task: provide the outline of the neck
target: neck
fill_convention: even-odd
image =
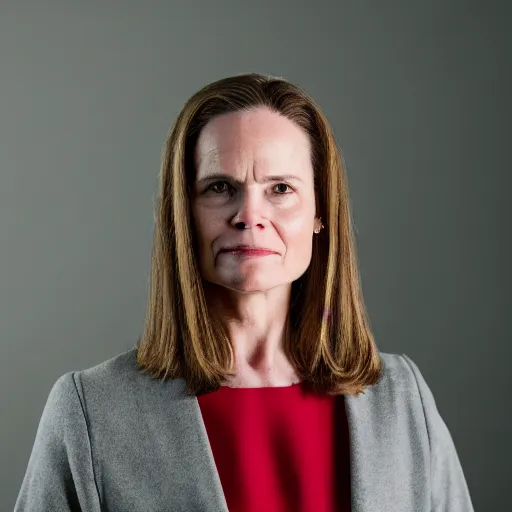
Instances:
[[[222,287],[216,287],[210,291],[209,296],[216,298],[210,301],[212,313],[218,316],[225,327],[234,351],[235,360],[234,375],[226,380],[226,385],[237,387],[287,386],[296,383],[300,380],[285,354],[284,345],[287,329],[290,293],[292,287],[288,286],[278,287],[265,292],[257,292],[243,293]]]

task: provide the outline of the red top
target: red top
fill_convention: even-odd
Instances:
[[[320,395],[307,390],[303,382],[286,387],[234,388],[224,386],[214,392],[198,396],[198,400],[228,507],[231,512],[319,512],[350,511],[350,474],[348,433],[343,396]]]

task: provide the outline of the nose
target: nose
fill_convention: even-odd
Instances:
[[[251,190],[246,190],[240,194],[240,198],[238,205],[237,212],[231,220],[231,225],[238,229],[264,228],[266,222],[263,210],[264,206],[262,201],[258,194],[257,187]]]

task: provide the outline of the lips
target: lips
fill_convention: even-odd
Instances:
[[[244,255],[261,256],[273,254],[277,254],[277,252],[273,250],[267,248],[255,246],[241,245],[236,245],[234,246],[226,247],[221,249],[218,253],[228,253],[236,255]]]

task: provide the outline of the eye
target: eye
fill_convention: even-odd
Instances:
[[[274,190],[277,195],[284,195],[291,192],[291,188],[288,184],[284,183],[279,183],[274,186]],[[280,190],[276,190],[279,186]],[[284,191],[283,188],[286,188]]]
[[[230,184],[225,181],[218,181],[213,183],[206,188],[205,192],[212,192],[215,194],[224,194],[230,192]]]

